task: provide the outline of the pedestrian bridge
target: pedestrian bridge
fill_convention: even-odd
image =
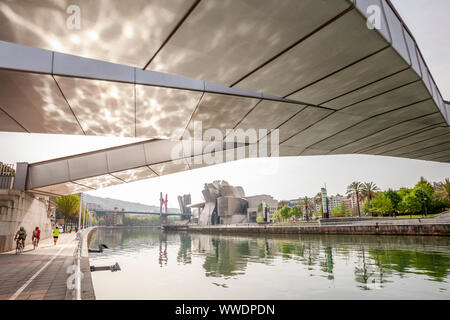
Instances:
[[[32,164],[19,164],[15,184],[16,188],[52,195],[75,193],[196,168],[207,164],[189,160],[211,153],[203,136],[198,140],[202,146],[175,159],[170,154],[176,144],[186,143],[186,136],[195,137],[195,122],[201,122],[203,130],[216,129],[225,137],[228,129],[268,129],[267,142],[273,139],[274,129],[278,129],[279,156],[346,154],[372,154],[444,162],[450,162],[450,103],[444,100],[411,33],[389,0],[324,1],[308,0],[229,1],[215,0],[159,1],[135,0],[132,5],[124,1],[78,1],[74,7],[66,0],[41,2],[0,1],[0,131],[63,134],[124,136],[150,139],[143,142]],[[248,157],[250,144],[224,143],[223,150],[243,149]],[[376,28],[368,28],[367,18],[371,20]]]
[[[117,211],[118,214],[138,215],[148,215],[167,216],[179,216],[190,217],[193,215],[190,213],[167,213],[153,212],[149,212],[131,211],[124,210],[120,211]],[[89,211],[93,211],[97,214],[103,215],[106,214],[110,213],[110,214],[114,213],[114,210],[91,210]]]

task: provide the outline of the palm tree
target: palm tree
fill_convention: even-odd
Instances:
[[[315,196],[313,200],[314,204],[317,205],[319,204],[322,210],[323,210],[322,196],[321,192],[318,192]]]
[[[348,198],[352,197],[356,197],[357,207],[358,213],[359,218],[360,216],[360,211],[359,198],[362,191],[362,183],[360,182],[354,181],[347,187],[347,191],[346,192]]]
[[[280,209],[287,205],[288,205],[288,201],[282,200],[278,202],[278,207],[276,208]]]
[[[304,207],[305,209],[305,213],[307,216],[311,212],[311,208],[312,208],[314,204],[313,203],[306,195],[305,197],[301,199],[301,203]]]
[[[369,201],[372,200],[373,196],[374,196],[375,192],[380,190],[376,185],[375,183],[371,182],[365,182],[367,183],[363,183],[361,187],[362,188],[361,193],[361,195],[364,197],[362,198],[367,198]]]

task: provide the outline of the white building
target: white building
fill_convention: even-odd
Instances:
[[[257,217],[260,216],[262,217],[262,212],[258,212],[258,208],[262,202],[265,202],[268,208],[268,222],[272,221],[273,214],[277,209],[278,201],[271,196],[263,194],[264,195],[259,195],[244,197],[248,202],[247,214],[249,222],[255,222]]]

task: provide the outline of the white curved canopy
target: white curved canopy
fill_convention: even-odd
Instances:
[[[445,162],[450,162],[450,104],[444,101],[411,34],[389,1],[381,0],[334,1],[298,0],[233,0],[135,0],[132,5],[120,0],[104,1],[78,0],[77,4],[80,9],[80,29],[67,28],[69,1],[0,1],[0,130],[16,132],[127,136],[154,139],[174,139],[174,132],[192,131],[194,121],[202,121],[204,130],[211,128],[225,129],[242,128],[280,129],[280,156],[347,154],[359,153],[394,156]],[[369,29],[366,24],[370,5],[380,9],[380,29]],[[151,177],[154,173],[144,170],[138,174],[140,178]],[[56,188],[52,192],[67,193]],[[97,182],[103,186],[113,184]]]

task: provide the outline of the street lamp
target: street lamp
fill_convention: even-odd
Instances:
[[[425,197],[425,193],[423,189],[423,186],[421,186],[422,193],[423,203],[424,201],[425,216],[427,216],[427,211],[426,204],[425,200],[428,198]]]
[[[81,228],[81,222],[82,206],[82,193],[80,193],[80,205],[79,214],[79,218],[78,227],[80,231]]]

